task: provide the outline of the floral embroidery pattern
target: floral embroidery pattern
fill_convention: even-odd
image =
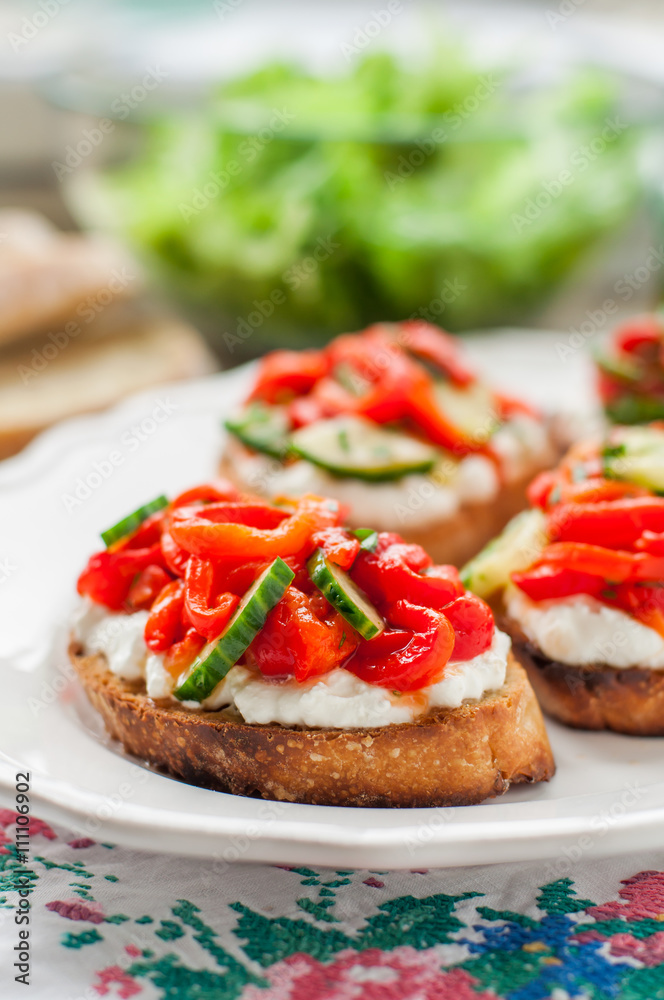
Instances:
[[[155,917],[140,910],[141,896],[122,893],[122,878],[105,870],[98,859],[109,856],[110,846],[59,837],[52,828],[35,819],[30,884],[39,891],[32,900],[59,934],[59,946],[71,955],[97,958],[80,993],[124,1000],[145,995],[170,1000],[422,1000],[664,1000],[664,871],[640,870],[614,888],[615,897],[601,903],[580,896],[571,878],[556,879],[535,889],[527,913],[492,909],[468,870],[468,892],[416,894],[428,885],[425,871],[398,876],[412,891],[389,898],[390,872],[333,871],[290,867],[279,877],[293,881],[292,899],[265,900],[266,908],[226,895],[216,910],[208,905],[206,917],[193,900],[175,899]],[[12,834],[15,815],[0,810],[0,907],[11,908],[17,877],[27,871],[17,860]],[[113,899],[135,899],[134,914],[114,913]],[[94,854],[95,870],[85,861]]]

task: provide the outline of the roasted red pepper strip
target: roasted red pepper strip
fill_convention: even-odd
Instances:
[[[164,508],[151,515],[138,527],[136,531],[119,539],[109,547],[107,551],[114,553],[146,549],[158,543],[165,525],[168,508]]]
[[[449,420],[443,414],[435,398],[432,383],[423,381],[415,387],[408,401],[408,415],[418,426],[428,440],[460,456],[475,452],[484,452],[488,450],[486,441],[473,440]]]
[[[332,378],[326,378],[320,381],[313,390],[310,398],[319,405],[323,413],[328,416],[344,413],[353,413],[381,424],[402,419],[408,413],[408,401],[418,385],[431,380],[424,372],[420,372],[415,364],[403,354],[391,352],[379,345],[375,352],[369,352],[364,364],[357,370],[358,378],[366,383],[364,391],[354,394]],[[383,364],[379,364],[381,357],[385,359]]]
[[[144,635],[146,644],[153,652],[163,652],[179,639],[182,628],[182,615],[184,603],[184,583],[180,580],[173,580],[162,591],[151,609],[149,617],[146,623]]]
[[[532,601],[539,601],[563,598],[577,594],[585,594],[598,598],[608,589],[608,585],[603,578],[571,569],[562,569],[548,565],[540,565],[533,569],[512,573],[512,580]]]
[[[151,565],[145,568],[131,584],[126,601],[127,609],[131,612],[142,609],[150,608],[159,594],[171,580],[169,574],[160,566]]]
[[[357,646],[358,639],[353,630],[341,617],[328,606],[328,617],[322,620],[317,613],[319,603],[291,586],[277,606],[269,613],[265,626],[253,641],[247,652],[247,659],[259,669],[263,675],[273,677],[294,677],[296,681],[303,681],[310,677],[327,673],[347,659]]]
[[[559,505],[550,513],[548,520],[548,532],[552,540],[582,542],[601,545],[618,549],[632,547],[644,531],[664,532],[664,500],[651,495],[632,499],[620,499],[590,503],[576,503]]]
[[[636,542],[635,547],[637,550],[647,552],[651,554],[664,556],[664,533],[660,532],[656,533],[647,529]]]
[[[464,592],[457,570],[451,566],[431,566],[432,560],[419,545],[408,545],[401,542],[380,545],[384,536],[382,532],[375,552],[361,552],[354,564],[351,573],[353,579],[381,609],[404,597],[420,606],[440,610]]]
[[[660,586],[651,587],[641,584],[624,583],[617,586],[606,601],[624,610],[633,615],[636,619],[664,636],[664,588]]]
[[[524,415],[532,417],[536,419],[540,419],[540,413],[535,407],[522,400],[504,393],[494,391],[493,394],[494,405],[501,420],[506,420],[516,415]]]
[[[468,386],[477,379],[463,361],[459,347],[454,338],[440,328],[421,320],[410,320],[399,323],[399,342],[418,356],[426,359],[435,365],[458,386]]]
[[[664,556],[657,556],[648,554],[609,549],[600,546],[575,542],[560,542],[547,546],[537,565],[550,565],[574,570],[599,576],[612,583],[664,580]]]
[[[656,315],[649,314],[636,317],[623,324],[614,334],[614,339],[617,349],[627,354],[639,354],[645,348],[659,347],[664,339],[664,331],[660,319]]]
[[[468,593],[455,598],[445,609],[444,613],[453,626],[455,637],[454,647],[451,656],[452,660],[469,660],[483,653],[491,647],[495,631],[495,624],[492,612],[488,605],[476,595]]]
[[[239,493],[235,486],[226,479],[218,479],[206,484],[201,485],[185,491],[177,496],[172,502],[171,507],[189,506],[197,502],[207,503],[218,502],[233,502],[239,500]]]
[[[264,357],[261,363],[255,387],[249,399],[255,400],[259,399],[269,403],[276,403],[285,401],[292,396],[306,393],[327,373],[329,365],[324,352],[315,350],[295,351],[280,350],[271,353]]]
[[[214,599],[215,568],[212,562],[191,555],[187,568],[185,583],[184,615],[199,634],[209,639],[216,638],[227,624],[239,603],[239,597],[231,592],[222,593]]]
[[[175,679],[192,664],[205,645],[205,639],[192,627],[186,633],[182,639],[173,643],[164,654],[163,666]]]
[[[163,558],[169,570],[177,576],[184,577],[186,570],[187,563],[191,554],[177,544],[168,530],[163,530],[161,537],[161,547]]]
[[[413,691],[437,682],[443,675],[455,643],[454,629],[444,613],[417,606],[406,600],[400,600],[389,609],[388,620],[391,626],[376,638],[362,642],[345,667],[366,682],[401,691]]]
[[[337,524],[339,516],[338,506],[331,502],[314,496],[306,496],[298,499],[294,514],[281,518],[276,527],[260,528],[245,524],[228,521],[215,521],[209,516],[214,510],[214,505],[201,509],[183,508],[172,512],[170,531],[175,540],[188,551],[206,558],[232,559],[236,558],[249,560],[289,556],[312,550],[311,536],[314,531]],[[285,514],[274,507],[277,514]]]
[[[93,555],[78,579],[77,586],[78,593],[113,610],[121,610],[126,602],[131,584],[136,576],[149,565],[163,565],[163,559],[160,544],[157,543],[146,548],[134,549],[125,548],[118,551],[104,550]]]
[[[348,570],[353,564],[360,550],[360,541],[341,527],[329,527],[317,532],[312,535],[312,542],[323,549],[328,560],[343,569]]]
[[[294,429],[311,424],[323,419],[328,415],[322,402],[311,395],[306,396],[297,397],[288,404],[288,414]]]

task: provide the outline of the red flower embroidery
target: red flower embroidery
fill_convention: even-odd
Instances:
[[[241,996],[241,1000],[499,1000],[493,992],[475,992],[477,981],[464,970],[456,969],[445,971],[441,969],[441,958],[435,949],[417,950],[409,946],[401,946],[387,953],[378,949],[369,949],[360,953],[350,950],[341,951],[331,963],[323,964],[310,956],[300,953],[274,964],[266,973],[271,985],[266,989],[248,986]]]
[[[99,981],[93,985],[94,990],[101,996],[107,996],[110,992],[110,985],[115,984],[120,985],[116,995],[123,1000],[128,1000],[141,992],[143,988],[136,980],[120,967],[116,965],[98,971],[96,975]]]
[[[47,909],[55,912],[68,919],[76,921],[88,921],[94,924],[99,924],[104,922],[105,918],[104,914],[99,904],[83,902],[76,899],[63,901],[57,900],[46,904]]]
[[[618,918],[633,920],[651,918],[657,918],[664,913],[664,872],[652,871],[643,871],[621,882],[625,888],[621,889],[619,895],[626,903],[614,901],[595,907],[589,908],[587,912],[598,920],[602,920]]]

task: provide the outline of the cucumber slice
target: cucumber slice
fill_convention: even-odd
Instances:
[[[540,509],[532,509],[520,513],[510,521],[501,534],[493,540],[475,557],[464,566],[460,572],[461,580],[464,586],[482,598],[486,598],[506,586],[513,572],[525,569],[535,561],[547,543],[546,532],[546,517]]]
[[[225,428],[251,449],[282,459],[289,449],[290,422],[286,409],[279,406],[270,406],[257,402],[249,405],[236,416],[225,420]]]
[[[607,417],[614,423],[631,425],[648,423],[651,421],[664,419],[664,398],[632,392],[625,392],[604,406]]]
[[[602,451],[603,472],[607,477],[637,484],[657,492],[664,491],[664,431],[651,427],[638,427],[616,429]]]
[[[597,353],[595,356],[595,362],[600,369],[610,376],[628,382],[632,382],[638,380],[640,373],[640,368],[636,365],[625,356],[619,357],[615,355]]]
[[[472,439],[479,442],[488,440],[498,428],[500,423],[492,393],[488,387],[479,381],[463,388],[456,386],[449,382],[437,382],[435,388],[435,397],[439,408],[445,417]]]
[[[350,578],[347,573],[327,560],[322,549],[318,548],[308,561],[307,568],[311,579],[329,602],[356,631],[365,639],[371,639],[383,632],[385,623],[376,609]]]
[[[360,540],[360,548],[364,550],[372,552],[375,551],[378,541],[378,534],[374,529],[364,528],[353,530],[350,533]]]
[[[388,431],[363,418],[352,416],[341,416],[330,420],[320,421],[300,429],[291,436],[291,447],[296,454],[340,477],[353,477],[371,481],[381,481],[397,479],[412,473],[425,472],[432,468],[438,457],[436,450],[412,437],[392,431]]]
[[[137,530],[140,526],[149,516],[167,506],[169,502],[166,496],[162,495],[147,504],[139,508],[107,530],[101,532],[101,537],[107,548],[121,539]]]
[[[281,599],[294,577],[294,573],[279,556],[258,578],[245,594],[229,623],[219,637],[207,644],[195,661],[181,677],[173,694],[179,700],[200,702],[210,695],[216,686],[242,656],[250,644],[263,627],[268,614]]]

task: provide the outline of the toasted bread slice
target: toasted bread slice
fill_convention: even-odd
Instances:
[[[82,330],[79,336],[69,341],[53,361],[35,370],[35,359],[44,349],[45,342],[53,350],[52,342],[44,338],[0,350],[0,459],[16,453],[39,432],[59,420],[108,407],[131,393],[163,383],[206,374],[215,369],[215,363],[198,332],[182,321],[168,317],[121,311],[115,316],[117,330],[109,323],[101,329],[97,322]]]
[[[90,306],[106,305],[108,299],[123,299],[135,295],[142,283],[137,265],[122,248],[103,238],[95,235],[59,231],[44,217],[30,210],[5,209],[0,211],[0,343],[4,344],[48,329],[71,319],[80,318]]]
[[[646,736],[664,736],[664,671],[638,667],[621,669],[601,664],[572,666],[550,659],[529,641],[513,637],[513,653],[526,670],[543,710],[550,716],[571,727],[590,730],[608,730],[629,735]]]
[[[395,513],[394,523],[390,529],[400,534],[406,542],[420,544],[430,555],[436,564],[462,565],[474,556],[505,527],[509,520],[526,507],[526,490],[533,477],[542,468],[538,465],[529,470],[528,474],[502,486],[498,495],[490,501],[478,503],[464,503],[455,514],[419,529],[416,510],[407,521],[399,521]],[[254,493],[257,489],[256,482],[248,483],[239,475],[237,466],[226,453],[222,458],[220,469],[221,475],[231,480],[239,489]],[[364,523],[357,522],[351,510],[347,523],[352,527],[365,527]],[[381,484],[373,485],[379,504]]]
[[[473,804],[506,791],[512,783],[548,781],[555,768],[540,709],[522,667],[510,656],[506,681],[500,690],[451,710],[439,710],[412,723],[367,729],[308,729],[246,724],[228,711],[212,712],[191,711],[167,701],[151,701],[142,682],[125,682],[109,672],[103,655],[86,655],[74,644],[70,649],[70,656],[92,705],[99,711],[110,734],[121,742],[128,752],[188,783],[235,794],[312,804],[381,807],[423,807]]]

